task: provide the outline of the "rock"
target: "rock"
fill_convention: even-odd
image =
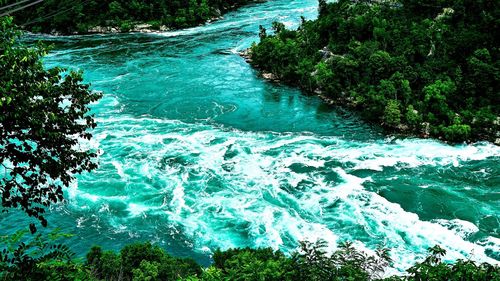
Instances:
[[[100,26],[96,26],[94,27],[93,27],[89,29],[88,28],[88,33],[98,33],[102,32],[101,28],[102,29]]]
[[[150,29],[152,25],[148,24],[139,24],[135,25],[134,29],[141,30],[146,29]]]
[[[326,45],[323,49],[319,50],[319,52],[322,56],[322,59],[325,60],[329,59],[329,58],[334,55],[333,54],[329,49]]]
[[[149,33],[153,32],[152,27],[151,29],[152,25],[148,24],[136,24],[131,30],[131,32],[138,32]]]
[[[251,49],[249,48],[244,50],[240,52],[239,51],[239,55],[244,58],[247,63],[251,63],[252,62],[251,53]]]
[[[108,27],[96,26],[91,28],[88,31],[88,33],[116,33],[120,31],[116,28],[107,26]]]
[[[500,145],[500,138],[496,138],[495,143],[494,141],[495,145]]]
[[[424,122],[420,125],[422,125],[422,133],[424,137],[428,137],[430,134],[430,123],[426,122]]]
[[[334,100],[330,98],[323,95],[319,95],[319,96],[323,101],[329,105],[334,105],[336,104]]]
[[[279,80],[275,74],[271,73],[262,73],[262,76],[264,79],[276,82],[279,81]]]
[[[408,125],[402,124],[400,124],[396,126],[397,129],[404,132],[405,131],[409,131],[410,127]]]

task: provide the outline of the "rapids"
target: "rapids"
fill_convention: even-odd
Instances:
[[[75,235],[70,241],[73,250],[81,256],[95,243],[109,249],[118,249],[131,241],[147,240],[159,243],[176,255],[193,257],[203,264],[208,264],[213,249],[235,247],[271,247],[288,252],[295,251],[300,240],[326,239],[333,250],[340,241],[351,240],[358,247],[370,251],[380,245],[391,248],[395,271],[404,270],[424,255],[428,247],[439,244],[447,250],[449,260],[466,257],[496,263],[500,258],[500,148],[490,143],[451,146],[434,140],[406,139],[384,136],[379,129],[364,123],[354,114],[326,106],[317,98],[303,95],[297,90],[263,81],[237,53],[258,39],[259,24],[269,29],[273,21],[285,22],[288,27],[296,27],[302,14],[310,20],[317,15],[315,0],[275,0],[242,8],[209,25],[184,30],[153,34],[134,34],[50,37],[30,36],[29,40],[41,39],[54,45],[54,49],[45,59],[45,64],[83,70],[86,82],[92,83],[92,89],[105,92],[103,99],[92,106],[98,122],[93,141],[85,144],[99,150],[100,169],[80,176],[67,191],[68,203],[50,210],[49,225]],[[2,231],[17,229],[11,225],[23,225],[25,217],[3,214]]]

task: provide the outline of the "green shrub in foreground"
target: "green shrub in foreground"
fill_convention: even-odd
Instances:
[[[215,251],[212,265],[204,269],[193,260],[173,257],[160,247],[149,243],[136,243],[127,245],[118,253],[111,251],[105,251],[96,246],[90,249],[84,262],[74,259],[74,254],[60,242],[68,236],[53,233],[46,236],[26,236],[27,232],[19,232],[13,235],[2,237],[0,248],[0,280],[31,280],[35,281],[46,280],[119,280],[142,281],[179,280],[194,281],[249,280],[323,281],[328,280],[341,281],[348,280],[358,281],[368,280],[403,281],[500,281],[500,267],[484,263],[479,264],[469,260],[459,260],[452,264],[444,263],[442,259],[446,252],[438,246],[429,249],[429,255],[422,261],[417,263],[402,276],[384,277],[385,269],[392,264],[388,249],[378,249],[373,257],[354,248],[352,243],[341,243],[337,251],[330,254],[326,253],[326,242],[322,241],[314,243],[302,242],[300,250],[289,256],[269,248],[254,249],[248,248]]]

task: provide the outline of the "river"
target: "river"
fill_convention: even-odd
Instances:
[[[372,251],[380,245],[391,248],[395,271],[404,270],[425,254],[428,247],[438,244],[448,251],[447,260],[470,257],[477,260],[497,263],[500,258],[500,148],[488,142],[451,146],[438,141],[413,138],[402,139],[383,135],[380,129],[364,123],[354,114],[326,106],[318,98],[306,96],[294,89],[264,81],[237,53],[257,40],[260,23],[269,29],[274,20],[296,28],[302,14],[310,20],[317,16],[316,0],[275,0],[242,8],[209,25],[184,30],[152,34],[130,34],[32,38],[46,41],[56,46],[44,60],[48,67],[59,66],[84,70],[85,81],[92,84],[92,89],[105,92],[103,99],[92,106],[98,122],[92,142],[83,144],[98,150],[100,166],[97,170],[81,175],[67,191],[67,204],[51,208],[49,225],[75,235],[70,241],[71,248],[81,256],[95,243],[107,249],[117,249],[133,241],[152,241],[163,246],[174,255],[193,257],[203,264],[208,264],[213,249],[235,247],[272,247],[289,253],[297,249],[298,241],[325,239],[333,250],[340,241],[351,240],[358,248]]]

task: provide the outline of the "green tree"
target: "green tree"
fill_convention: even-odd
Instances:
[[[159,276],[158,268],[160,264],[157,262],[151,262],[144,260],[140,262],[139,268],[132,269],[133,276],[132,280],[135,281],[154,281],[158,280],[158,274]]]
[[[96,168],[95,153],[79,145],[82,139],[89,140],[92,136],[89,130],[96,126],[93,115],[89,114],[89,104],[98,100],[101,94],[90,91],[88,85],[82,83],[82,74],[78,72],[66,72],[62,69],[56,68],[46,70],[42,64],[41,59],[47,49],[41,46],[30,48],[18,42],[19,33],[12,23],[12,19],[4,17],[0,21],[0,168],[5,176],[0,177],[0,192],[2,199],[2,211],[6,212],[10,209],[21,209],[29,216],[38,219],[44,227],[48,224],[43,215],[46,207],[63,200],[63,189],[73,181],[76,174]],[[33,222],[29,227],[32,232],[37,231]]]
[[[119,2],[115,1],[114,1],[109,4],[109,12],[112,17],[116,19],[119,19],[125,12],[125,10]]]
[[[383,119],[386,125],[392,127],[397,127],[401,122],[401,112],[399,108],[399,102],[396,100],[389,100],[385,108],[384,115]]]
[[[130,27],[139,24],[160,22],[159,26],[164,25],[174,28],[195,26],[212,18],[218,17],[232,9],[249,3],[256,0],[233,0],[229,1],[211,0],[174,0],[170,1],[158,0],[149,0],[145,1],[135,0],[87,0],[83,1],[61,0],[45,0],[35,6],[24,9],[22,13],[15,13],[15,22],[27,29],[34,32],[71,34],[75,32],[88,33],[92,27],[101,26],[112,27],[120,29],[123,22],[127,22]],[[122,31],[127,31],[131,28],[123,28]]]
[[[7,280],[77,280],[77,277],[88,276],[88,271],[80,265],[72,263],[72,258],[74,254],[68,247],[61,243],[71,235],[61,233],[56,229],[45,235],[38,234],[34,235],[27,235],[28,231],[22,230],[10,235],[0,237],[0,280]]]
[[[498,20],[500,13],[500,1],[407,0],[379,1],[361,0],[357,1],[340,0],[336,1],[319,1],[319,18],[311,21],[304,20],[296,31],[288,30],[281,25],[274,24],[276,35],[261,36],[261,42],[252,46],[251,63],[264,72],[271,72],[283,82],[298,86],[311,93],[319,93],[341,105],[357,110],[366,119],[388,127],[393,131],[408,129],[415,134],[420,134],[423,125],[426,136],[438,137],[452,142],[477,139],[495,141],[498,136],[500,111],[498,89],[500,82],[500,57]],[[456,123],[456,115],[461,121]]]
[[[407,108],[405,116],[406,122],[406,123],[415,128],[416,126],[417,128],[422,121],[422,118],[418,111],[414,109],[413,105],[410,104]]]
[[[222,252],[217,250],[214,255],[214,266],[220,269],[227,279],[232,280],[271,280],[286,280],[292,273],[289,260],[280,252],[274,251],[270,248],[260,249],[255,249],[246,248],[242,249],[232,249]],[[212,276],[217,273],[215,271]]]

